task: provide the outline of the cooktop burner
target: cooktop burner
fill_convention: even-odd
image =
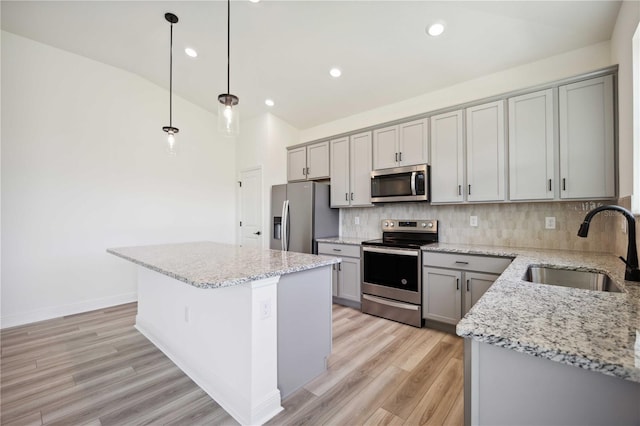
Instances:
[[[394,220],[386,219],[382,221],[383,238],[363,242],[362,245],[375,246],[382,246],[404,248],[418,249],[422,246],[438,242],[438,225],[437,220]]]

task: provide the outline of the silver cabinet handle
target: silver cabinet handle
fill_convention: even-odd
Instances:
[[[551,191],[552,189],[552,179],[549,179],[548,181],[549,185],[549,189],[547,190]]]
[[[459,287],[459,280],[457,277],[456,282],[456,290],[457,290],[461,289]]]
[[[398,162],[398,154],[396,151],[395,156],[395,162]]]
[[[400,152],[399,155],[399,160],[401,163],[402,159],[402,152]]]
[[[466,282],[466,291],[469,292],[469,281],[471,280],[467,279]]]
[[[309,170],[310,170],[308,166],[306,169],[306,175],[309,175]]]
[[[333,251],[339,252],[343,251],[341,249],[333,248]]]
[[[461,196],[462,194],[461,189],[461,185],[458,185],[458,195]]]
[[[348,201],[349,201],[348,194],[349,193],[345,193],[345,200]]]
[[[351,201],[355,200],[354,199],[354,194],[355,193],[351,192]]]
[[[468,195],[471,195],[471,184],[469,184],[468,187]]]
[[[470,263],[466,261],[455,261],[455,264],[462,264],[467,265]]]
[[[566,190],[566,178],[563,178],[562,181],[562,189],[565,190]]]

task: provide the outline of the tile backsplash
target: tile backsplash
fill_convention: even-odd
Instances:
[[[588,238],[577,237],[577,232],[587,212],[596,207],[607,204],[599,201],[586,201],[582,202],[550,202],[530,203],[447,205],[434,206],[427,203],[399,203],[385,204],[370,208],[360,208],[340,209],[341,237],[349,237],[373,239],[381,237],[380,222],[384,219],[437,219],[439,223],[439,241],[449,243],[475,244],[530,248],[553,249],[560,249],[621,254],[626,253],[626,235],[622,233],[621,215],[613,212],[602,212],[592,220]],[[555,217],[556,229],[545,229],[545,217]],[[470,226],[470,216],[477,216],[478,227]],[[619,252],[623,244],[624,250]],[[355,225],[357,217],[359,224]]]

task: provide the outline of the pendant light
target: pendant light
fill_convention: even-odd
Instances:
[[[173,24],[178,23],[178,17],[172,13],[166,13],[165,18],[170,24],[170,71],[169,75],[170,79],[169,92],[170,92],[169,113],[169,126],[163,126],[163,131],[167,133],[167,151],[169,155],[177,155],[177,149],[175,136],[179,131],[179,129],[172,126],[172,62],[173,40]]]
[[[219,104],[218,107],[218,129],[226,135],[229,136],[235,136],[239,134],[239,114],[238,107],[239,99],[236,95],[230,94],[229,84],[230,78],[230,0],[227,0],[227,93],[221,94],[218,97]]]

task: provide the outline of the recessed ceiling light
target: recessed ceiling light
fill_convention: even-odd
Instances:
[[[340,69],[336,68],[332,68],[329,72],[332,77],[336,78],[340,77],[342,73]]]
[[[435,23],[428,27],[427,32],[430,35],[435,37],[441,35],[444,31],[444,25],[441,23]]]
[[[266,105],[270,107],[274,106],[275,103],[274,102],[272,99],[266,99],[265,102]],[[254,0],[250,0],[252,1]]]
[[[198,56],[197,52],[195,49],[188,47],[186,48],[185,49],[185,53],[190,57],[194,58]]]
[[[257,3],[261,1],[259,0],[248,0],[253,3]]]

